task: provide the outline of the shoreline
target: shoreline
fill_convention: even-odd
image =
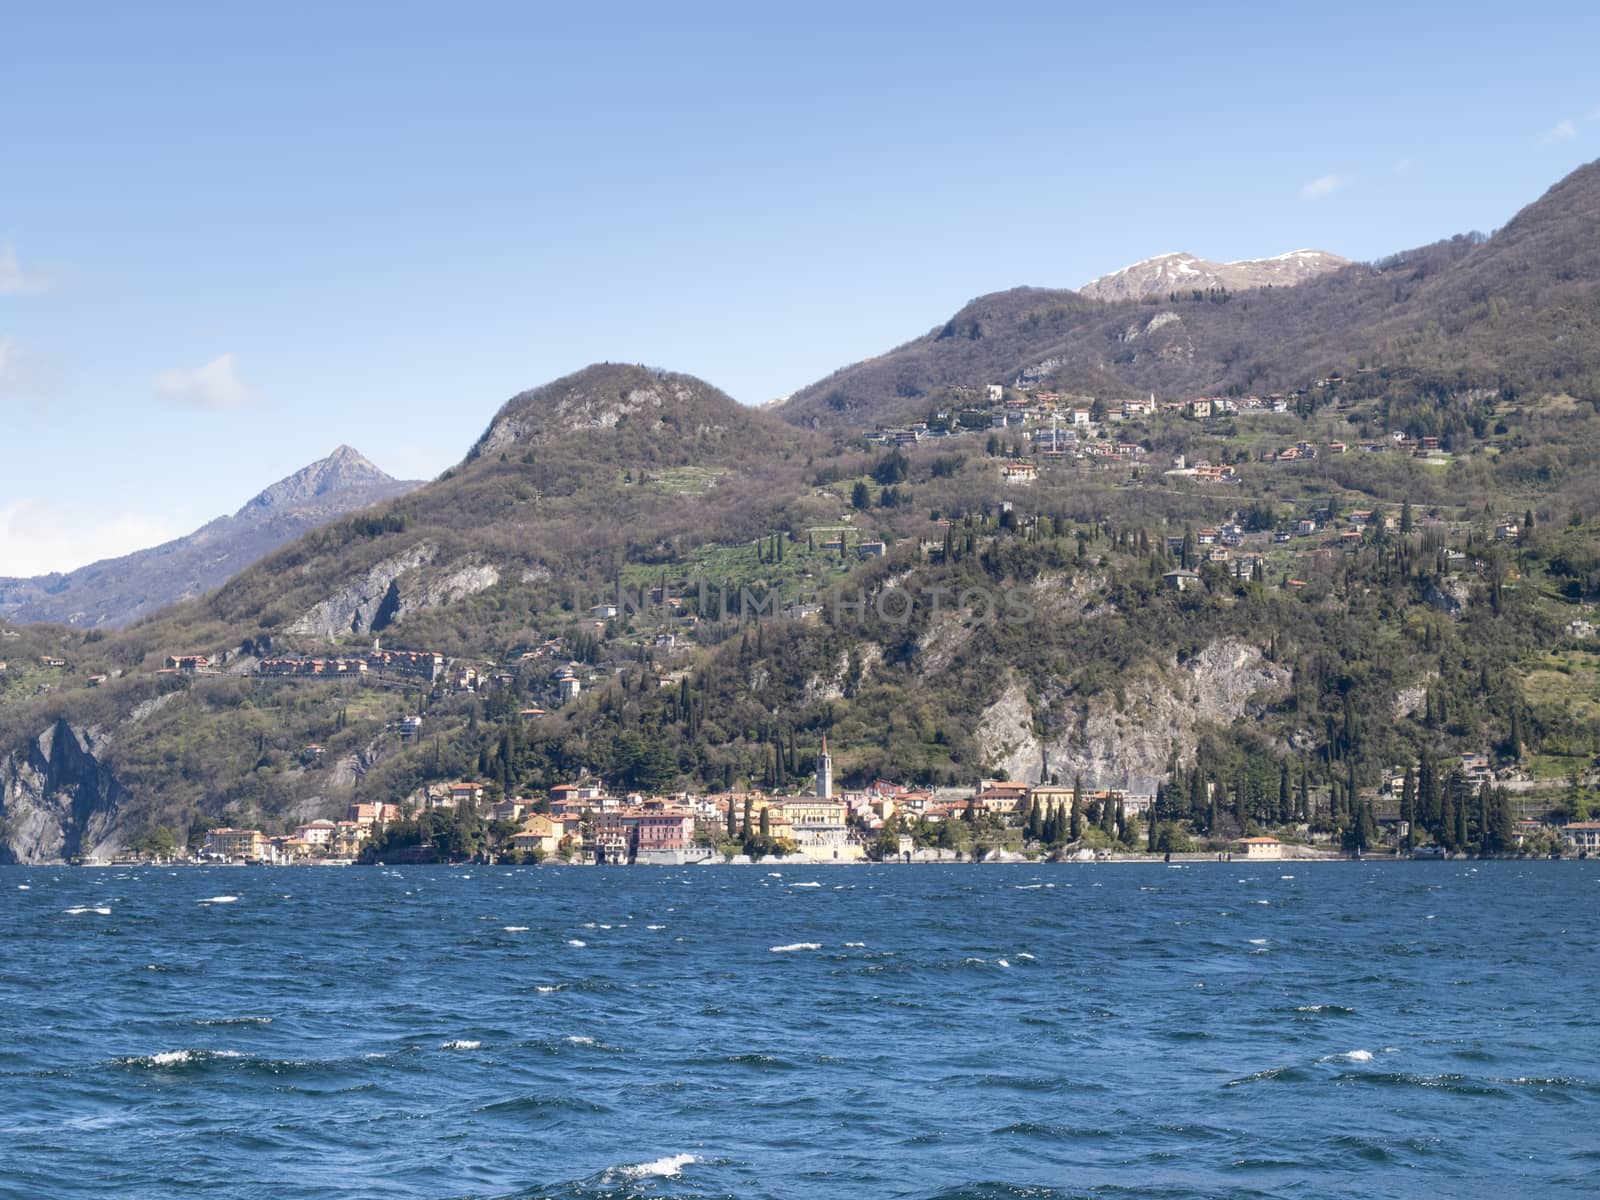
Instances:
[[[1007,866],[1061,867],[1136,865],[1179,867],[1208,864],[1237,867],[1335,863],[1418,863],[1507,861],[1514,862],[1586,862],[1586,856],[1472,855],[1468,854],[1418,857],[1401,854],[1312,853],[1278,858],[1226,857],[1222,854],[1194,852],[1171,856],[1123,854],[1089,858],[1029,859],[1020,855],[995,859],[951,858],[879,861],[860,859],[846,861],[805,859],[798,857],[751,860],[738,857],[730,861],[719,856],[676,863],[645,862],[604,864],[547,860],[538,864],[475,860],[426,862],[364,863],[354,860],[314,860],[284,863],[252,862],[137,861],[123,860],[68,862],[59,860],[30,863],[10,863],[2,866],[26,869],[137,869],[230,869],[253,868],[279,869],[390,868],[440,868],[459,869],[472,867],[610,869],[679,869],[689,867],[740,867],[814,869],[874,867],[984,867]]]

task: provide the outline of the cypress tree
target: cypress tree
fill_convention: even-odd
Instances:
[[[1403,778],[1400,800],[1399,816],[1406,829],[1402,844],[1404,849],[1411,849],[1415,844],[1416,806],[1416,793],[1417,787],[1416,778],[1412,767],[1408,765]]]

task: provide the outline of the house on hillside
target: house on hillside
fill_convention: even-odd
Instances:
[[[1200,576],[1194,571],[1180,568],[1166,573],[1162,576],[1164,585],[1171,590],[1181,592],[1200,587],[1202,582]]]

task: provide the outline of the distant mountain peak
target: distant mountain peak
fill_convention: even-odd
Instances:
[[[1078,290],[1081,294],[1096,300],[1113,301],[1136,299],[1173,292],[1224,288],[1232,292],[1271,286],[1278,287],[1291,286],[1350,264],[1350,259],[1315,249],[1297,249],[1267,258],[1216,263],[1185,252],[1170,252],[1146,259],[1090,281]]]
[[[336,518],[407,493],[422,485],[393,479],[350,446],[341,444],[333,452],[262,491],[233,515],[218,517],[184,537],[113,559],[101,560],[68,573],[35,578],[0,578],[0,615],[22,623],[55,621],[86,627],[117,626],[171,603],[210,590],[285,542]]]
[[[352,447],[342,443],[328,455],[263,490],[240,510],[240,514],[264,509],[272,510],[299,505],[330,494],[373,485],[394,483],[394,479]]]

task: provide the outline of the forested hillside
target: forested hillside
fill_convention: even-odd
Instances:
[[[534,794],[589,774],[638,791],[800,787],[826,734],[841,783],[969,784],[988,776],[1161,788],[1163,819],[1194,833],[1226,834],[1285,820],[1348,833],[1399,804],[1407,766],[1417,821],[1439,841],[1483,843],[1483,812],[1458,831],[1463,796],[1442,764],[1478,755],[1533,814],[1586,812],[1600,737],[1600,484],[1591,466],[1600,441],[1595,380],[1596,174],[1586,168],[1488,241],[1464,239],[1278,291],[1108,306],[1067,293],[1006,292],[919,342],[802,394],[789,417],[744,408],[700,380],[642,367],[599,365],[509,400],[460,464],[431,485],[302,537],[211,593],[114,632],[20,626],[0,639],[0,856],[33,860],[112,852],[157,829],[190,841],[218,822],[279,830],[359,801],[408,799],[426,785],[475,778],[496,796]],[[1042,348],[1054,322],[1068,341],[1104,335],[1099,358],[1059,362],[989,398],[1000,343],[1018,364]],[[874,442],[861,422],[892,402],[926,427]],[[1152,338],[1193,337],[1193,353],[1164,355],[1106,332],[1139,320]],[[419,676],[383,656],[399,649],[438,655],[442,669]],[[1161,372],[1164,406],[1138,403]],[[906,395],[874,391],[903,368]],[[833,407],[829,388],[862,398]]]

